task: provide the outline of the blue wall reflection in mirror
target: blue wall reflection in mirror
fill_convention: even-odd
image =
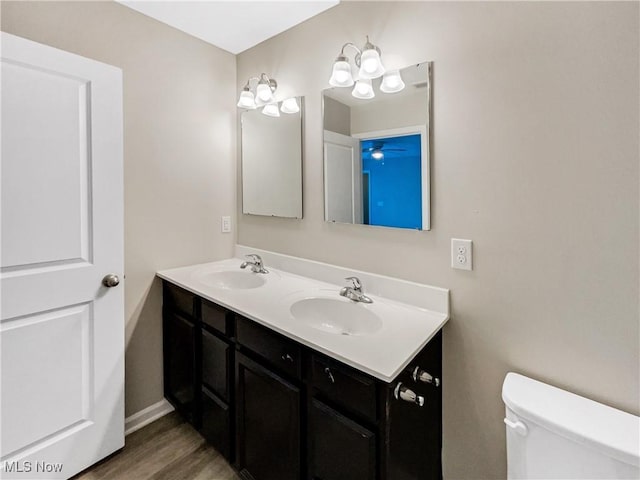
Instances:
[[[363,224],[418,229],[422,229],[421,172],[421,134],[408,135],[361,140],[362,155],[363,203]]]

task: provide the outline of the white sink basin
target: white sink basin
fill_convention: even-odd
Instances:
[[[240,289],[249,289],[258,288],[266,283],[265,274],[260,274],[254,273],[248,270],[238,270],[236,271],[228,270],[218,271],[203,273],[196,276],[197,280],[206,285],[212,287],[231,290]]]
[[[367,305],[339,297],[335,298],[323,297],[315,297],[299,300],[291,305],[290,312],[295,319],[300,321],[315,329],[330,333],[342,335],[367,335],[375,333],[381,329],[383,324],[381,318],[371,311]]]

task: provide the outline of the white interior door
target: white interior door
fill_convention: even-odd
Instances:
[[[4,478],[68,478],[124,445],[124,339],[123,272],[122,70],[101,63],[4,33],[1,34],[1,155],[0,390],[0,475]],[[121,283],[109,289],[101,283],[106,274],[116,274]]]
[[[324,172],[325,194],[325,220],[342,223],[362,223],[362,164],[359,139],[325,130],[324,135]]]

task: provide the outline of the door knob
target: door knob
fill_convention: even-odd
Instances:
[[[105,287],[109,287],[109,288],[117,286],[120,282],[119,278],[117,275],[113,274],[108,274],[103,278],[102,283]]]

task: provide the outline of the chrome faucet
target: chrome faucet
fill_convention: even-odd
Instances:
[[[265,274],[270,273],[264,267],[262,259],[259,255],[255,254],[249,254],[244,256],[249,259],[241,264],[239,268],[244,269],[248,266],[251,266],[251,271],[255,273]]]
[[[340,290],[340,295],[345,297],[353,301],[358,302],[366,303],[368,304],[373,303],[373,300],[364,294],[362,289],[362,285],[360,281],[357,277],[348,277],[344,279],[352,282],[352,285],[344,287]]]

